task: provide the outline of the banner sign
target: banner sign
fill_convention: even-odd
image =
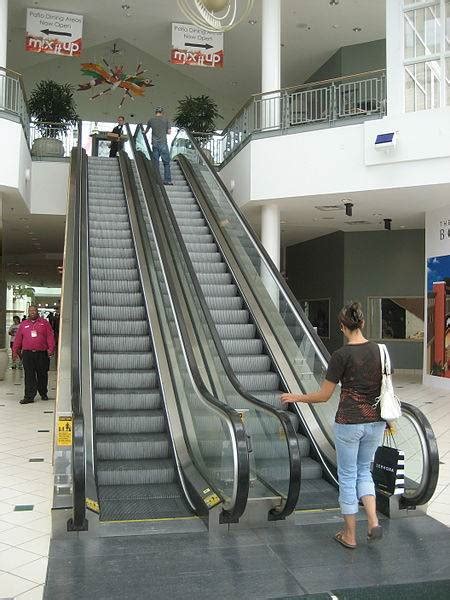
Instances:
[[[176,64],[214,68],[222,68],[224,65],[223,34],[211,32],[201,29],[193,25],[172,23],[172,46],[170,62]]]
[[[25,50],[31,52],[67,56],[80,56],[82,48],[82,36],[83,16],[75,14],[58,12],[33,8],[27,9],[26,33]]]

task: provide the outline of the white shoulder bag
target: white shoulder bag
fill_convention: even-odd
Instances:
[[[380,352],[382,374],[382,378],[380,394],[374,406],[380,404],[381,412],[381,418],[386,421],[392,421],[400,418],[402,414],[401,409],[401,403],[399,399],[395,394],[392,381],[391,370],[391,363],[388,351],[385,344],[378,344]]]

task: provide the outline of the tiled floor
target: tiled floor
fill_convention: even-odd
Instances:
[[[5,381],[0,382],[0,599],[41,600],[46,575],[51,526],[50,514],[53,482],[52,476],[51,453],[53,429],[56,371],[49,371],[49,401],[36,401],[32,404],[22,406],[17,403],[23,396],[23,372],[9,370]]]
[[[52,439],[54,401],[38,401],[31,405],[19,406],[18,401],[23,395],[23,372],[8,371],[6,380],[0,383],[0,599],[41,600],[46,573],[51,524],[50,516],[52,489],[51,443]],[[437,436],[442,462],[438,487],[429,509],[428,514],[450,527],[450,394],[440,390],[434,390],[420,385],[416,377],[410,376],[397,377],[398,394],[403,400],[420,407],[429,419]],[[55,398],[56,373],[50,371],[49,398]],[[44,459],[35,462],[29,459]]]
[[[402,400],[420,408],[430,422],[437,439],[441,465],[436,492],[429,504],[427,514],[450,527],[450,393],[445,390],[425,387],[419,383],[417,377],[411,376],[396,377],[396,390],[398,395]]]

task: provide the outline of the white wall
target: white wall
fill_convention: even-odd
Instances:
[[[17,192],[29,209],[30,203],[30,183],[27,178],[31,171],[31,159],[26,138],[23,131],[21,124],[7,119],[0,119],[0,154],[0,191]]]
[[[228,186],[231,179],[235,180],[236,190],[245,190],[251,201],[266,201],[283,198],[384,189],[401,188],[450,182],[450,107],[433,111],[403,114],[394,117],[370,121],[364,123],[257,139],[252,141],[226,165],[220,174]],[[398,146],[390,152],[375,150],[374,145],[377,133],[398,132]],[[250,171],[250,190],[247,180]]]
[[[247,144],[239,153],[239,158],[228,163],[221,172],[220,175],[228,190],[231,192],[234,199],[239,205],[246,204],[251,198],[251,156],[252,144]]]
[[[70,166],[69,162],[55,162],[33,161],[32,167],[31,204],[31,213],[37,214],[60,215],[65,215],[67,210],[68,192],[69,176]]]
[[[425,259],[450,255],[450,203],[440,208],[426,213]],[[450,379],[446,378],[429,375],[429,371],[427,357],[426,331],[425,333],[424,356],[424,373],[423,380],[425,384],[450,390]],[[425,324],[427,321],[428,303],[425,301]],[[427,277],[425,283],[425,298],[427,298]],[[447,221],[448,225],[443,226],[442,221]],[[448,272],[447,276],[450,276]]]

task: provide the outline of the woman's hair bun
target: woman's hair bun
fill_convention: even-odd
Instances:
[[[353,302],[345,306],[341,310],[338,317],[339,323],[351,330],[355,330],[362,327],[364,323],[364,316],[360,302]]]

